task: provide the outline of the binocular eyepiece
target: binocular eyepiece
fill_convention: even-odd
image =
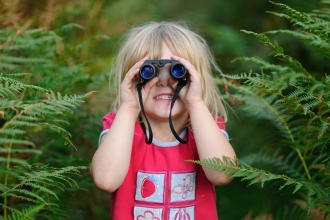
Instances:
[[[143,64],[140,69],[140,75],[143,80],[149,80],[156,76],[157,75],[155,66],[154,65],[155,63],[158,67],[162,67],[166,64],[169,63],[171,63],[170,71],[170,75],[174,78],[177,79],[181,79],[185,77],[186,75],[186,67],[181,63],[175,60],[159,59],[161,60],[146,60]]]

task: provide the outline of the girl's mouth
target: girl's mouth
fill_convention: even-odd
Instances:
[[[160,96],[156,96],[155,99],[158,100],[172,100],[173,96],[174,95],[158,95]]]

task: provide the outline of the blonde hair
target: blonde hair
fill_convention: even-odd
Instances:
[[[212,70],[221,75],[222,72],[216,63],[214,57],[204,39],[196,33],[190,30],[184,22],[150,22],[142,26],[133,28],[124,36],[122,45],[116,58],[111,72],[116,75],[117,81],[117,95],[112,110],[117,111],[120,105],[120,93],[119,86],[130,68],[141,59],[147,55],[149,55],[149,59],[158,59],[162,53],[162,43],[164,42],[174,54],[191,62],[191,63],[201,75],[203,91],[202,97],[204,101],[211,113],[213,115],[222,117],[226,122],[227,116],[220,93],[213,79]]]

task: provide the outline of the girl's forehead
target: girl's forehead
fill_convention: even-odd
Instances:
[[[146,55],[149,56],[149,59],[170,59],[171,54],[172,55],[181,56],[184,54],[179,51],[183,51],[182,47],[181,49],[180,47],[179,50],[165,42],[163,42],[158,46],[148,46],[147,53]]]

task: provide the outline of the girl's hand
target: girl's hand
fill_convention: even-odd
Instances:
[[[203,101],[202,96],[202,87],[201,76],[190,62],[182,58],[173,55],[172,57],[171,55],[171,59],[176,60],[183,64],[186,67],[187,71],[187,76],[189,79],[189,81],[186,86],[182,88],[179,94],[179,96],[181,99],[185,104],[188,110],[191,105],[197,102]],[[173,86],[174,90],[177,84],[177,83]]]
[[[136,88],[137,84],[141,82],[141,78],[139,74],[140,68],[143,64],[146,59],[147,61],[147,56],[136,63],[128,72],[123,80],[121,84],[120,89],[121,106],[124,106],[133,110],[137,110],[137,114],[140,110],[140,106],[138,98],[137,90]],[[142,94],[143,100],[144,102],[146,98],[149,94],[150,90],[156,83],[159,79],[155,78],[149,81],[144,85],[142,89]]]

